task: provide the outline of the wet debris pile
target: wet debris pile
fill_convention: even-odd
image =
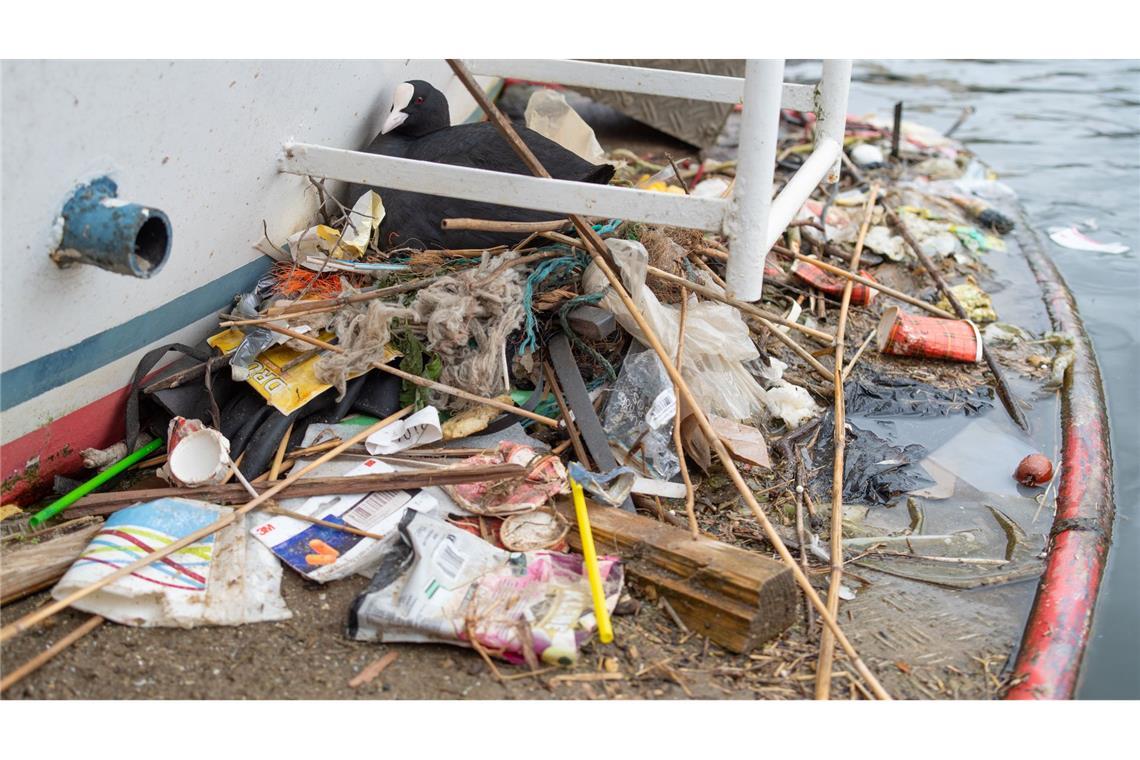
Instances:
[[[841,647],[842,670],[816,660],[838,602],[800,604],[805,583],[850,598],[835,553],[937,584],[954,561],[975,570],[991,564],[964,541],[925,542],[918,517],[905,532],[870,537],[862,517],[945,479],[923,468],[930,452],[920,444],[900,445],[865,427],[871,419],[978,416],[999,405],[1016,406],[999,368],[1058,383],[1066,365],[1066,336],[1036,336],[1001,320],[983,286],[987,252],[1004,250],[1012,196],[954,140],[904,122],[898,157],[882,158],[893,134],[889,122],[849,119],[845,170],[836,189],[818,188],[767,258],[763,299],[742,304],[726,288],[727,241],[721,236],[613,219],[555,219],[523,232],[515,224],[477,219],[483,229],[516,233],[515,243],[474,250],[384,244],[384,190],[365,192],[348,207],[312,179],[320,219],[283,241],[263,243],[278,261],[252,292],[239,296],[205,344],[136,391],[126,426],[133,436],[112,452],[90,452],[91,468],[111,469],[110,486],[66,495],[29,521],[25,512],[5,518],[4,603],[50,587],[56,601],[3,628],[7,639],[66,606],[127,626],[242,625],[291,617],[279,590],[283,573],[298,573],[316,588],[362,574],[370,583],[341,614],[348,639],[375,642],[439,642],[469,647],[503,683],[528,673],[551,684],[643,678],[649,670],[685,689],[690,665],[765,696],[807,697],[813,679],[836,677],[835,692],[883,696],[861,662]],[[732,193],[736,163],[614,151],[596,158],[613,164],[617,185],[721,198]],[[628,672],[610,665],[615,645],[627,654],[636,624],[622,615],[645,602],[656,604],[705,656],[671,655]],[[785,110],[779,159],[781,182],[797,169],[813,139],[810,116]],[[597,143],[573,110],[547,105],[540,115],[549,134],[590,151]],[[747,658],[742,665],[722,665],[708,658],[709,646]],[[393,663],[394,653],[360,674],[362,685]],[[1018,548],[1001,562],[1029,568],[1034,559]],[[1048,486],[1038,461],[1032,483]]]

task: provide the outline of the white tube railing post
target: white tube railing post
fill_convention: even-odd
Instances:
[[[736,179],[732,202],[725,217],[724,230],[728,235],[730,255],[727,265],[726,280],[729,289],[739,300],[752,301],[760,299],[763,282],[764,263],[768,250],[766,243],[769,213],[771,208],[783,78],[784,60],[750,60],[746,63],[745,91]]]
[[[842,151],[844,141],[849,88],[852,70],[852,61],[848,59],[824,60],[821,80],[817,91],[815,109],[817,118],[815,136],[816,148],[825,140],[836,141]],[[838,182],[840,175],[841,159],[837,156],[825,179],[828,184]]]

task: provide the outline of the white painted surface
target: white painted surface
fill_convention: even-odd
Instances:
[[[278,173],[275,164],[283,139],[299,139],[352,148],[363,147],[378,131],[396,83],[418,77],[440,85],[452,103],[453,120],[462,121],[474,106],[443,61],[216,61],[5,61],[2,65],[2,290],[3,319],[0,365],[7,370],[111,328],[254,260],[263,218],[277,240],[303,225],[312,211],[305,178]],[[77,183],[105,173],[118,182],[120,197],[162,209],[173,221],[173,245],[169,262],[159,274],[145,282],[84,265],[61,271],[49,259],[53,222]]]
[[[560,213],[610,217],[706,230],[719,230],[727,202],[721,199],[699,198],[562,180],[542,178],[348,151],[311,144],[289,143],[284,146],[280,164],[281,171],[333,178],[338,180],[473,200],[489,200],[517,207]]]
[[[683,97],[695,100],[731,103],[743,103],[745,83],[744,78],[572,60],[510,59],[472,59],[464,62],[472,73],[525,79],[535,81],[653,95]],[[784,107],[808,111],[812,110],[815,87],[808,85],[786,83],[781,87],[781,102]]]
[[[0,428],[1,443],[6,444],[36,430],[109,394],[128,385],[138,362],[146,352],[161,345],[173,342],[192,343],[217,330],[217,318],[211,315],[83,376],[4,411]],[[182,358],[181,354],[171,353],[157,366],[163,367]],[[11,473],[11,468],[24,464],[20,462],[4,462],[4,477]]]
[[[783,79],[784,61],[748,60],[746,66],[746,98],[739,135],[740,146],[734,194],[725,221],[726,230],[730,236],[730,255],[726,267],[726,282],[730,291],[740,300],[753,301],[760,299],[763,281],[764,262],[771,244],[767,241],[780,113],[779,86]]]

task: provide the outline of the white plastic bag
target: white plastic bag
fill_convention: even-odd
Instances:
[[[229,625],[289,619],[291,615],[280,593],[282,568],[269,550],[248,536],[247,515],[227,527],[98,590],[73,604],[75,608],[127,625],[191,628],[200,625]],[[165,498],[124,508],[113,514],[52,591],[53,598],[61,599],[152,552],[181,539],[231,513],[230,508],[187,499]]]
[[[748,328],[735,308],[717,301],[690,302],[687,310],[682,375],[704,411],[737,421],[749,420],[764,407],[764,391],[743,364],[757,358],[759,353],[750,337]],[[680,307],[661,303],[645,284],[649,254],[640,242],[610,238],[605,241],[617,266],[626,289],[670,356],[676,356]],[[641,342],[649,345],[633,318],[596,265],[591,263],[583,275],[584,292],[606,291],[598,306],[612,312],[623,328]]]

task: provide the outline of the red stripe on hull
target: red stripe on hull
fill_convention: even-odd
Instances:
[[[104,448],[123,440],[125,427],[124,418],[128,387],[124,387],[95,401],[5,445],[0,450],[0,470],[3,474],[2,499],[4,503],[29,504],[44,493],[56,474],[69,475],[84,468],[79,451],[88,448]]]

